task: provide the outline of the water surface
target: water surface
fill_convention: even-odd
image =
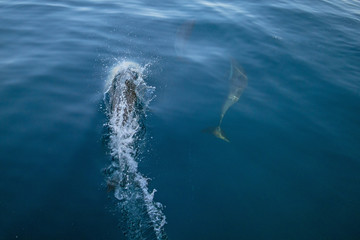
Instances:
[[[117,209],[118,203],[111,193],[107,193],[103,170],[111,161],[104,126],[107,122],[103,98],[106,80],[113,66],[125,59],[143,65],[150,64],[145,81],[156,88],[156,97],[150,104],[146,119],[146,133],[138,170],[151,180],[148,188],[157,190],[154,200],[163,204],[167,223],[164,230],[170,239],[358,239],[360,216],[360,114],[360,68],[360,4],[356,0],[302,1],[152,1],[81,1],[0,1],[0,239],[126,239],[118,226],[123,216]],[[235,59],[247,73],[248,85],[238,103],[231,107],[224,118],[222,126],[231,142],[227,143],[202,132],[204,128],[216,125],[229,88],[230,59]],[[178,50],[179,29],[190,21],[194,24]]]

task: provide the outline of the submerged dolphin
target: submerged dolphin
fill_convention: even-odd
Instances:
[[[221,128],[221,125],[224,117],[229,108],[238,101],[243,92],[247,85],[248,79],[241,67],[239,66],[235,60],[231,60],[231,69],[229,78],[230,82],[230,88],[229,93],[226,100],[223,105],[218,126],[214,128],[211,128],[204,130],[227,142],[230,142],[226,136]]]

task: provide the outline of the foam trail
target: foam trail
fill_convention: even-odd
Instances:
[[[109,146],[112,159],[110,166],[106,170],[108,188],[114,191],[114,195],[119,201],[119,206],[122,216],[124,232],[128,239],[167,239],[164,229],[166,222],[166,218],[162,211],[162,205],[154,200],[154,194],[156,190],[150,192],[148,188],[148,179],[139,172],[137,159],[140,149],[140,145],[143,141],[145,110],[152,99],[155,88],[146,85],[143,76],[146,66],[143,67],[136,63],[127,61],[122,61],[113,68],[106,84],[106,88],[104,99],[107,108],[109,135]]]

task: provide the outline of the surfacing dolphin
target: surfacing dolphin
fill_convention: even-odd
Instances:
[[[123,71],[117,73],[112,81],[110,90],[109,90],[111,102],[110,101],[111,107],[111,111],[112,113],[116,112],[120,112],[120,108],[124,105],[122,113],[123,114],[122,119],[122,125],[126,124],[128,120],[130,115],[135,111],[135,107],[137,99],[136,88],[135,82],[139,76],[137,72],[130,68]],[[121,101],[125,101],[124,104],[121,104]]]
[[[108,92],[110,99],[110,106],[109,110],[111,115],[116,115],[116,124],[121,124],[122,127],[130,123],[132,117],[135,112],[136,103],[138,99],[136,92],[136,87],[135,82],[139,76],[137,72],[130,68],[120,71],[116,74],[112,80],[111,85]],[[111,177],[107,181],[107,188],[108,192],[115,191],[117,186],[123,186],[123,183],[119,181],[118,176]]]
[[[238,101],[243,92],[247,85],[248,79],[241,67],[238,64],[235,60],[231,60],[231,68],[229,78],[230,82],[230,86],[229,93],[226,100],[223,105],[218,126],[214,128],[209,128],[204,131],[209,132],[214,135],[218,138],[223,140],[227,142],[230,142],[221,128],[221,125],[224,117],[229,108]]]
[[[138,166],[146,127],[144,123],[146,110],[150,101],[152,100],[154,88],[147,85],[143,78],[143,74],[147,65],[141,66],[136,63],[127,61],[122,61],[113,67],[106,85],[106,89],[104,97],[108,119],[107,125],[109,137],[108,145],[110,151],[111,161],[108,167],[103,171],[106,175],[107,187],[107,191],[114,191],[114,196],[118,201],[118,208],[121,214],[121,228],[123,231],[126,239],[168,239],[163,226],[166,224],[166,218],[162,210],[162,205],[154,200],[154,196],[155,190],[150,190],[148,184],[148,179],[139,171]]]

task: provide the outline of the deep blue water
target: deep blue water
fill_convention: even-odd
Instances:
[[[156,98],[150,103],[145,124],[146,135],[139,164],[139,172],[151,179],[149,189],[157,189],[155,200],[166,206],[163,210],[167,220],[165,231],[169,239],[360,239],[360,4],[358,0],[278,1],[136,1],[92,0],[84,1],[26,0],[20,1],[0,0],[0,239],[125,239],[119,224],[123,216],[117,209],[118,202],[107,192],[103,170],[110,162],[109,147],[106,143],[106,117],[103,98],[105,82],[112,67],[119,62],[129,59],[142,65],[150,64],[145,81],[156,88]],[[230,144],[201,131],[205,128],[216,125],[230,86],[229,75],[231,59],[236,59],[248,76],[248,85],[240,99],[225,115],[222,127],[230,139]],[[180,31],[190,23],[194,24],[188,31]]]

